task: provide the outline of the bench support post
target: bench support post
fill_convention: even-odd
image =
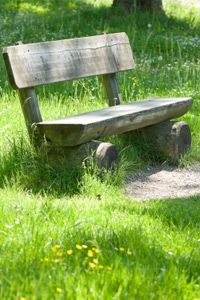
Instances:
[[[81,164],[82,162],[87,161],[88,158],[92,156],[97,166],[101,169],[109,169],[115,166],[117,162],[118,156],[117,150],[115,145],[111,143],[107,142],[102,142],[94,140],[78,146],[72,147],[61,147],[57,145],[53,144],[49,142],[43,143],[40,149],[43,153],[45,152],[51,161],[55,161],[62,157],[66,159],[68,167],[73,167]]]
[[[173,121],[166,121],[161,123],[141,129],[137,130],[136,134],[142,135],[148,143],[152,144],[152,145],[156,155],[157,156],[168,159],[174,163],[177,163],[181,156],[185,154],[189,150],[191,146],[191,134],[189,126],[186,122],[180,121],[179,122]]]
[[[36,94],[34,88],[26,88],[24,89],[19,89],[19,96],[22,109],[26,124],[29,135],[31,141],[35,146],[40,144],[39,139],[40,141],[39,135],[36,131],[34,125],[35,123],[43,121],[42,120],[41,114],[40,112]]]
[[[110,107],[111,106],[119,105],[121,101],[121,95],[120,95],[115,73],[111,74],[107,74],[103,75],[103,82],[105,90],[108,99],[108,103]]]

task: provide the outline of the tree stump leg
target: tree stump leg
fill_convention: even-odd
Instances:
[[[186,122],[180,121],[181,122],[171,121],[166,121],[152,126],[146,127],[137,131],[137,134],[141,134],[146,140],[152,144],[154,150],[161,154],[164,157],[169,159],[176,164],[181,157],[189,150],[191,146],[191,134],[189,126]]]
[[[114,144],[107,142],[105,143],[101,142],[96,149],[96,151],[95,155],[97,164],[99,168],[110,169],[115,166],[118,158],[118,155],[116,147]]]
[[[93,140],[89,142],[78,146],[72,147],[60,147],[48,142],[44,143],[41,148],[41,151],[46,153],[50,161],[55,161],[59,158],[65,158],[71,167],[75,166],[80,165],[83,161],[88,159],[92,155],[98,167],[102,169],[109,169],[113,167],[117,162],[118,156],[117,150],[115,145],[111,143]]]

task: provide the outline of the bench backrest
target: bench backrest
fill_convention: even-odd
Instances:
[[[23,44],[7,47],[3,49],[3,55],[10,82],[13,88],[19,91],[20,100],[28,131],[31,139],[35,144],[39,145],[40,141],[40,137],[35,130],[33,124],[41,122],[42,118],[39,107],[34,87],[40,85],[81,78],[97,75],[102,75],[104,85],[108,100],[109,106],[120,104],[121,97],[119,91],[115,74],[120,71],[130,70],[134,68],[134,62],[131,47],[126,33],[115,33],[113,34],[106,34],[89,37],[56,41],[28,44]],[[35,136],[38,136],[38,140],[35,140]]]
[[[128,70],[134,68],[134,62],[131,47],[127,35],[124,33],[114,33],[81,38],[55,41],[29,44],[22,44],[8,47],[3,49],[3,54],[12,88],[21,89],[38,86],[39,85],[52,83],[97,75],[111,74],[120,71]]]

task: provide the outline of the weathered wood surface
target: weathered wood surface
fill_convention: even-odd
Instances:
[[[39,143],[39,136],[37,135],[36,128],[34,125],[35,123],[42,122],[42,117],[40,112],[36,94],[34,88],[27,88],[25,89],[20,89],[19,92],[20,101],[25,121],[28,131],[31,141],[35,144]]]
[[[134,62],[131,47],[127,35],[124,33],[115,33],[113,34],[107,34],[89,37],[56,41],[11,46],[3,49],[3,54],[10,80],[13,88],[22,88],[33,87],[39,85],[81,78],[96,75],[100,75],[118,72],[134,68]]]
[[[103,80],[104,86],[108,101],[109,106],[113,106],[118,105],[121,103],[121,95],[120,95],[118,86],[116,78],[116,74],[105,74],[107,75],[103,75]]]
[[[192,98],[161,98],[159,99],[152,99],[123,105],[119,105],[107,108],[66,118],[61,120],[57,120],[37,123],[37,126],[40,133],[55,143],[62,146],[75,146],[89,141],[92,139],[97,139],[101,137],[122,133],[148,126],[173,118],[179,117],[188,111],[192,104]]]
[[[40,146],[40,150],[43,154],[45,152],[48,157],[51,161],[56,161],[60,158],[64,158],[67,159],[67,163],[68,167],[75,167],[85,161],[87,163],[87,159],[93,159],[97,166],[102,169],[109,169],[116,166],[118,158],[118,153],[115,145],[111,143],[107,142],[102,142],[93,140],[86,143],[78,146],[72,147],[62,147],[54,145],[49,142],[43,143],[41,147]]]
[[[176,164],[180,158],[191,148],[191,134],[189,126],[186,122],[180,121],[179,122],[173,121],[166,121],[161,123],[144,128],[131,132],[133,139],[135,135],[139,136],[143,136],[148,143],[150,143],[155,153],[155,156],[164,159],[169,159]]]

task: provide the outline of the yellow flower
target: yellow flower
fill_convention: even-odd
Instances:
[[[65,252],[69,255],[72,255],[73,251],[74,250],[69,249],[71,250],[67,250],[67,252]]]
[[[83,249],[82,248],[82,246],[78,244],[77,243],[76,248],[79,250]]]
[[[24,297],[20,297],[19,300],[26,300],[26,298]]]
[[[56,255],[61,257],[63,254],[62,252],[57,252]]]
[[[62,289],[60,288],[56,288],[56,292],[58,293],[62,293]]]
[[[98,248],[93,247],[92,250],[96,253],[100,253],[100,249]]]
[[[61,248],[61,245],[58,244],[54,247],[57,249]]]
[[[107,266],[106,269],[108,270],[112,270],[112,267],[111,266]]]
[[[52,262],[57,263],[61,262],[63,260],[59,259],[55,259],[53,260],[52,261]]]
[[[89,247],[86,245],[82,245],[83,250],[84,249],[87,249]]]
[[[50,262],[50,259],[46,257],[42,260],[45,262]]]
[[[57,250],[54,246],[52,249],[52,252],[56,252]]]
[[[98,265],[98,266],[99,269],[103,269],[104,268],[103,265]]]
[[[122,252],[124,252],[126,250],[122,247],[121,247],[118,249]]]
[[[98,259],[93,259],[93,263],[98,264]]]
[[[91,262],[89,262],[89,266],[92,268],[95,268],[96,266],[97,265]]]
[[[132,255],[132,252],[128,250],[127,253],[128,255]]]
[[[92,250],[88,250],[88,253],[87,253],[89,257],[93,257],[94,256],[94,252],[93,254]]]

